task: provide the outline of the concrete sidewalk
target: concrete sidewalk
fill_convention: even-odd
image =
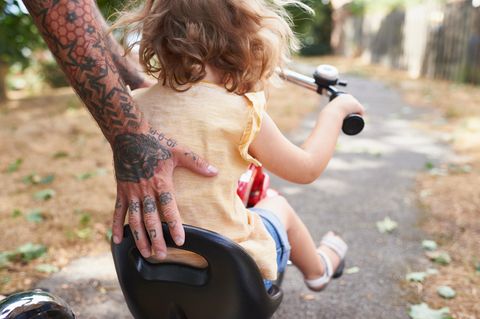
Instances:
[[[345,275],[331,283],[327,290],[318,294],[311,293],[305,288],[300,273],[293,267],[288,268],[283,288],[285,298],[274,319],[331,318],[407,318],[407,304],[401,289],[400,282],[409,271],[423,261],[420,242],[424,238],[416,226],[419,216],[413,192],[416,174],[422,170],[427,161],[435,161],[447,155],[446,149],[437,143],[435,138],[415,128],[411,121],[426,112],[411,108],[404,103],[397,92],[381,83],[361,78],[350,77],[348,91],[367,107],[368,119],[365,130],[361,135],[353,137],[341,136],[338,151],[323,176],[311,185],[299,186],[273,178],[273,186],[286,196],[310,229],[317,242],[327,230],[334,230],[342,234],[350,245],[347,268],[355,266],[359,268],[359,272]],[[94,258],[81,258],[37,286],[47,288],[65,299],[73,308],[79,318],[131,318],[117,283],[110,254]],[[374,224],[388,216],[399,223],[398,229],[391,235],[380,234]],[[315,123],[315,114],[305,120],[301,128],[291,136],[294,141],[301,142]],[[311,72],[311,68],[306,68],[307,74]]]

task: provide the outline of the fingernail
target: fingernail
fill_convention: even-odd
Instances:
[[[149,250],[148,249],[144,249],[140,251],[142,256],[146,258],[150,257],[151,254]]]
[[[157,257],[160,259],[165,259],[166,257],[166,253],[162,251],[157,251],[159,252],[156,252]]]
[[[211,165],[210,164],[207,168],[207,169],[210,173],[214,173],[214,174],[218,173],[218,169],[215,167]]]
[[[120,244],[120,242],[121,242],[119,237],[117,236],[113,236],[113,240],[115,244]]]
[[[174,240],[177,246],[182,246],[184,243],[184,238],[180,236],[178,236],[174,238]]]

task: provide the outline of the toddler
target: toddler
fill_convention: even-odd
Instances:
[[[187,145],[197,153],[185,153],[188,157],[202,156],[219,169],[218,177],[206,179],[180,167],[174,172],[175,197],[184,223],[218,232],[242,246],[256,262],[268,288],[279,272],[283,272],[289,259],[300,269],[309,288],[316,291],[322,290],[332,278],[341,274],[347,246],[341,238],[332,232],[326,234],[317,248],[306,227],[284,197],[278,196],[262,200],[253,209],[246,209],[236,193],[238,179],[250,163],[261,165],[281,178],[296,183],[311,183],[322,173],[333,153],[343,120],[350,113],[364,114],[363,107],[351,95],[342,95],[329,104],[319,113],[316,125],[302,147],[297,147],[286,139],[266,112],[266,91],[269,85],[278,78],[275,71],[287,62],[291,51],[297,49],[297,41],[291,29],[285,5],[302,5],[299,1],[275,0],[147,0],[140,11],[123,14],[117,25],[141,35],[139,46],[140,61],[148,73],[158,78],[158,84],[134,92],[135,101],[152,126],[164,134],[178,137],[180,145]]]

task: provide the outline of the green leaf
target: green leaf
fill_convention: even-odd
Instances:
[[[50,199],[55,196],[56,192],[52,189],[45,189],[34,194],[34,198],[38,200],[43,200],[45,201]]]
[[[422,242],[422,246],[425,250],[432,251],[436,250],[438,246],[436,242],[432,240],[423,240]]]
[[[426,271],[427,275],[435,275],[439,274],[439,271],[437,269],[433,268],[428,268]]]
[[[3,268],[8,265],[12,254],[12,252],[8,252],[9,251],[5,252],[0,252],[0,269]]]
[[[105,168],[98,168],[95,173],[97,177],[98,176],[106,176],[108,174],[108,170]]]
[[[112,235],[112,229],[108,229],[106,232],[105,237],[106,235],[106,240],[109,242],[111,242],[112,237],[113,233]]]
[[[440,286],[439,288],[438,286],[437,292],[440,296],[446,299],[451,299],[455,297],[456,295],[456,294],[455,290],[448,286]]]
[[[55,178],[55,175],[52,174],[44,176],[40,181],[40,184],[49,184],[53,182]]]
[[[89,228],[87,227],[76,231],[75,233],[78,238],[83,239],[87,239],[91,236],[92,232],[91,228]]]
[[[69,156],[70,155],[66,152],[64,151],[60,151],[55,153],[51,156],[55,159],[65,158]]]
[[[426,272],[411,272],[413,273],[408,273],[406,276],[406,280],[412,282],[423,282],[424,280],[428,275]]]
[[[76,175],[77,180],[85,180],[89,179],[93,177],[99,176],[103,176],[107,175],[108,171],[104,168],[99,168],[94,172],[87,172],[80,174]]]
[[[438,310],[431,309],[426,303],[422,303],[420,304],[411,306],[409,312],[409,316],[413,319],[446,319],[450,317],[450,311],[448,307],[442,308]]]
[[[427,252],[426,253],[427,257],[434,262],[441,265],[447,265],[451,263],[451,258],[449,254],[447,252],[443,251],[429,251]]]
[[[23,163],[23,159],[19,158],[20,159],[17,159],[13,162],[9,164],[6,170],[7,173],[12,173],[18,170],[22,164]]]
[[[387,216],[384,220],[380,221],[377,222],[376,225],[379,232],[384,233],[390,233],[395,229],[397,228],[398,224],[398,223],[388,217]]]
[[[42,256],[46,253],[47,249],[46,246],[39,244],[28,243],[26,244],[21,246],[17,248],[17,252],[20,254],[23,261],[28,262],[32,260],[36,259]]]
[[[95,173],[90,172],[86,172],[81,174],[76,175],[77,180],[81,180],[81,181],[89,179],[95,176]]]
[[[37,173],[33,173],[28,175],[23,178],[23,183],[27,185],[49,184],[53,181],[55,177],[53,174],[42,177],[36,174]]]
[[[35,185],[39,183],[41,179],[41,177],[35,173],[32,173],[26,176],[22,179],[23,183],[27,185]]]
[[[360,270],[360,268],[355,266],[356,267],[352,267],[345,270],[345,273],[348,274],[354,274],[359,272]]]
[[[11,282],[11,277],[9,276],[4,276],[0,277],[0,285],[4,285],[10,282]]]
[[[40,264],[35,267],[35,268],[37,271],[45,273],[54,273],[59,271],[59,269],[57,266],[49,264]]]
[[[431,169],[435,168],[435,166],[433,162],[426,162],[425,165],[425,169],[429,170],[433,170]]]
[[[23,213],[22,212],[20,209],[14,209],[11,215],[12,218],[16,218],[22,216]]]
[[[81,226],[84,227],[85,227],[90,223],[91,219],[91,215],[88,213],[82,213],[82,215],[80,217],[80,221],[79,221]]]
[[[41,223],[44,219],[43,213],[41,209],[33,209],[26,217],[27,221],[34,223]]]

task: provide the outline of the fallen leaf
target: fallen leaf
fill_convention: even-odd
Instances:
[[[109,242],[111,242],[112,234],[112,229],[108,229],[106,232],[105,237],[106,235],[106,240]]]
[[[84,228],[90,224],[91,220],[91,214],[86,212],[82,214],[80,217],[80,221],[79,222],[82,228]]]
[[[59,271],[59,269],[57,266],[49,264],[40,264],[35,267],[35,268],[37,271],[50,274],[50,273],[54,273]]]
[[[307,301],[311,301],[316,299],[315,295],[306,293],[303,293],[300,295],[303,300]]]
[[[90,172],[86,172],[84,173],[83,173],[76,175],[76,179],[82,181],[89,179],[95,176],[95,173]]]
[[[433,268],[428,268],[426,271],[426,272],[429,276],[431,275],[435,275],[439,274],[439,271],[437,269]]]
[[[448,307],[442,308],[438,310],[431,309],[426,303],[422,303],[420,304],[411,306],[409,312],[409,316],[413,319],[445,319],[450,318],[450,311]]]
[[[85,228],[75,231],[76,236],[81,239],[87,239],[91,236],[92,232],[92,229],[88,227],[86,228]]]
[[[11,215],[12,218],[16,218],[21,216],[23,214],[21,210],[19,209],[14,209]]]
[[[20,159],[17,159],[13,162],[9,164],[6,170],[7,173],[12,173],[18,170],[22,164],[23,163],[23,159],[19,158]]]
[[[435,168],[435,166],[433,162],[426,162],[424,166],[426,170],[433,170],[431,169]]]
[[[348,274],[354,274],[359,272],[360,270],[360,268],[355,266],[356,267],[352,267],[345,270],[345,273]]]
[[[34,223],[41,223],[44,219],[43,213],[40,209],[36,209],[32,211],[26,216],[27,221]]]
[[[451,260],[451,258],[449,254],[447,252],[443,251],[427,251],[426,254],[427,257],[434,262],[441,265],[446,265],[450,264]]]
[[[38,258],[42,256],[46,253],[47,249],[46,246],[39,244],[27,243],[17,248],[16,252],[20,254],[23,261],[27,262]]]
[[[43,200],[45,201],[50,199],[55,196],[56,192],[52,189],[45,189],[34,194],[34,198],[38,200]]]
[[[0,269],[8,265],[10,261],[11,255],[12,257],[12,252],[7,251],[5,252],[0,252]]]
[[[377,228],[380,233],[390,233],[395,229],[397,228],[398,224],[398,223],[388,217],[387,217],[382,221],[378,221],[376,224]]]
[[[55,178],[55,175],[52,174],[44,176],[40,181],[40,184],[49,184],[53,182]]]
[[[437,292],[440,296],[446,299],[451,299],[455,297],[456,295],[456,294],[455,290],[448,286],[440,286],[439,288],[438,286]]]
[[[408,273],[406,276],[406,280],[412,282],[423,282],[424,280],[428,275],[426,272],[411,272],[413,273]]]
[[[58,159],[67,157],[70,155],[66,152],[64,151],[60,151],[55,153],[51,156],[55,159]]]
[[[432,240],[423,240],[422,242],[422,246],[425,250],[432,251],[436,250],[438,246],[436,242]]]

